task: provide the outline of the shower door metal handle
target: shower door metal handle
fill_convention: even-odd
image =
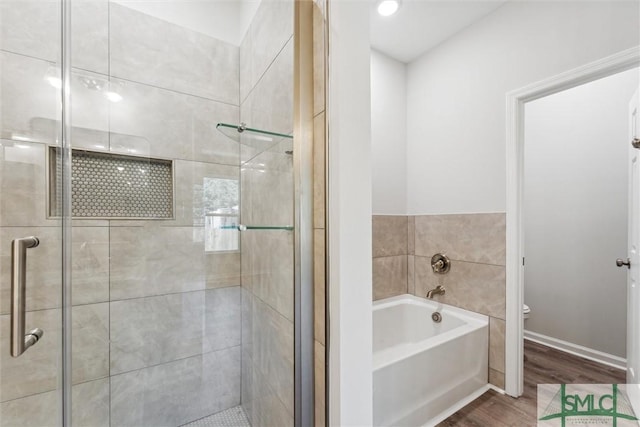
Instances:
[[[37,237],[32,236],[13,240],[11,247],[11,254],[12,258],[11,263],[11,331],[10,335],[11,345],[11,356],[17,357],[24,353],[28,348],[37,343],[43,335],[43,331],[38,328],[33,329],[27,334],[25,334],[26,296],[26,273],[27,249],[36,247],[40,244]]]

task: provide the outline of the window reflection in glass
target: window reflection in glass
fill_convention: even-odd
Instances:
[[[234,179],[212,178],[205,177],[203,183],[203,202],[205,217],[205,251],[209,252],[230,251],[237,251],[239,248],[239,234],[238,230],[239,214],[239,181]]]

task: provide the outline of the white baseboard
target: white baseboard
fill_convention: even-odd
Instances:
[[[525,330],[523,338],[564,352],[619,369],[626,370],[626,359],[613,355],[568,342],[533,332]]]
[[[506,391],[490,383],[488,384],[488,388],[502,395],[506,395]]]

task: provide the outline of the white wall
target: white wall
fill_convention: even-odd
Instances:
[[[372,426],[372,248],[371,229],[371,129],[369,27],[369,2],[340,0],[331,3],[329,10],[329,43],[330,49],[328,86],[329,186],[329,303],[330,338],[329,347],[329,424],[333,426]]]
[[[372,49],[371,54],[371,120],[372,168],[374,172],[372,176],[373,186],[372,202],[373,214],[383,215],[406,214],[407,205],[406,176],[407,157],[406,140],[406,65]]]
[[[627,200],[628,194],[627,159],[629,142],[628,131],[628,104],[638,86],[638,70],[631,70],[525,104],[525,178],[524,197],[525,253],[525,301],[532,309],[531,317],[527,322],[527,330],[625,358],[626,331],[626,270],[615,266],[615,259],[627,255]]]
[[[493,212],[505,210],[505,94],[510,91],[639,44],[638,1],[546,2],[511,1],[479,22],[440,45],[409,65],[407,73],[408,148],[408,214]]]

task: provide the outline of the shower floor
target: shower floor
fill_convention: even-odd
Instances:
[[[244,411],[240,405],[220,412],[184,425],[181,427],[251,427],[248,419]]]

